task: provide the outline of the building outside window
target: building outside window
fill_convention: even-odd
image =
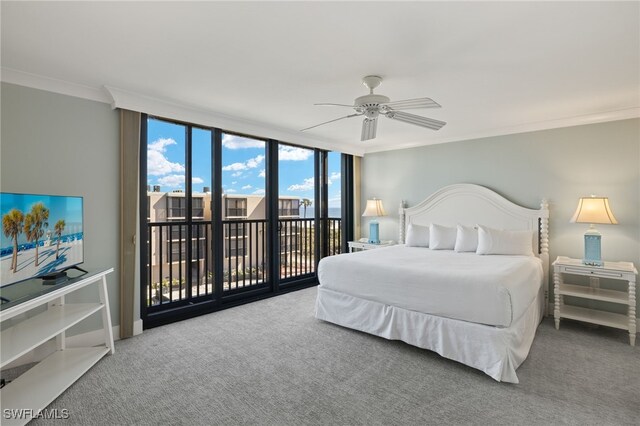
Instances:
[[[279,216],[283,217],[284,216],[292,216],[299,217],[300,213],[300,200],[296,199],[279,199]]]
[[[243,238],[233,238],[228,240],[228,244],[225,245],[225,254],[227,258],[232,257],[241,257],[246,256],[245,239]]]
[[[226,205],[225,207],[226,217],[247,217],[247,198],[226,198],[225,201]]]
[[[167,196],[167,204],[168,218],[185,218],[187,214],[186,207],[186,200],[184,196]],[[194,219],[202,219],[204,216],[204,207],[203,198],[199,197],[192,197],[192,215]]]

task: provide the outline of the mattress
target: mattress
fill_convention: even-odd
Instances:
[[[522,316],[540,291],[543,280],[543,270],[541,260],[532,256],[483,256],[472,253],[458,253],[447,250],[436,250],[398,245],[378,249],[339,255],[323,258],[318,267],[318,276],[320,287],[364,299],[427,314],[499,327],[508,327]]]

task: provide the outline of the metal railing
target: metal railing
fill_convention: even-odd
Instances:
[[[213,231],[211,221],[200,221],[189,224],[185,221],[147,223],[147,281],[146,286],[147,306],[157,306],[211,295],[214,291]],[[215,256],[222,256],[223,271],[222,282],[223,292],[253,287],[268,282],[267,235],[267,220],[224,220],[223,225],[223,252]],[[315,272],[315,219],[293,218],[278,220],[278,233],[280,248],[280,280],[290,280],[312,276]],[[330,218],[323,221],[327,227],[327,255],[341,254],[341,218]],[[188,229],[191,225],[191,259],[187,259]],[[190,268],[191,283],[187,283],[188,275],[186,268]]]
[[[230,220],[223,222],[224,248],[223,271],[223,291],[227,291],[254,286],[267,281],[267,273],[266,220]]]
[[[280,279],[289,279],[301,277],[315,273],[315,220],[307,218],[293,218],[291,219],[280,219],[278,225],[278,232],[280,252]]]
[[[191,226],[191,240],[192,260],[187,259],[188,224],[185,220],[171,222],[155,222],[147,224],[147,302],[147,306],[155,306],[210,294],[214,292],[213,265],[211,253],[211,221],[193,222]],[[187,268],[191,268],[191,283],[187,283]]]

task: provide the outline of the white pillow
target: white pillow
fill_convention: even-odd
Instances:
[[[429,247],[429,227],[417,225],[410,223],[408,226],[406,238],[405,245],[409,247]]]
[[[453,250],[455,245],[457,233],[457,229],[453,227],[448,227],[440,225],[435,224],[431,224],[430,227],[429,243],[429,247],[433,250]]]
[[[533,256],[533,231],[517,231],[499,230],[480,225],[478,225],[478,245],[476,253],[482,255],[487,255],[491,254],[498,255],[522,255]]]
[[[457,225],[457,234],[454,249],[457,252],[476,252],[478,245],[478,232],[476,227]]]

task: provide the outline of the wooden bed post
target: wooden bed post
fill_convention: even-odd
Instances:
[[[398,243],[400,244],[404,244],[405,242],[405,213],[404,202],[405,201],[401,200],[399,210],[399,239]]]
[[[544,274],[543,281],[545,301],[545,307],[544,311],[545,315],[549,315],[549,207],[547,199],[542,199],[541,206],[542,215],[540,225],[540,258],[543,264],[543,270]]]

